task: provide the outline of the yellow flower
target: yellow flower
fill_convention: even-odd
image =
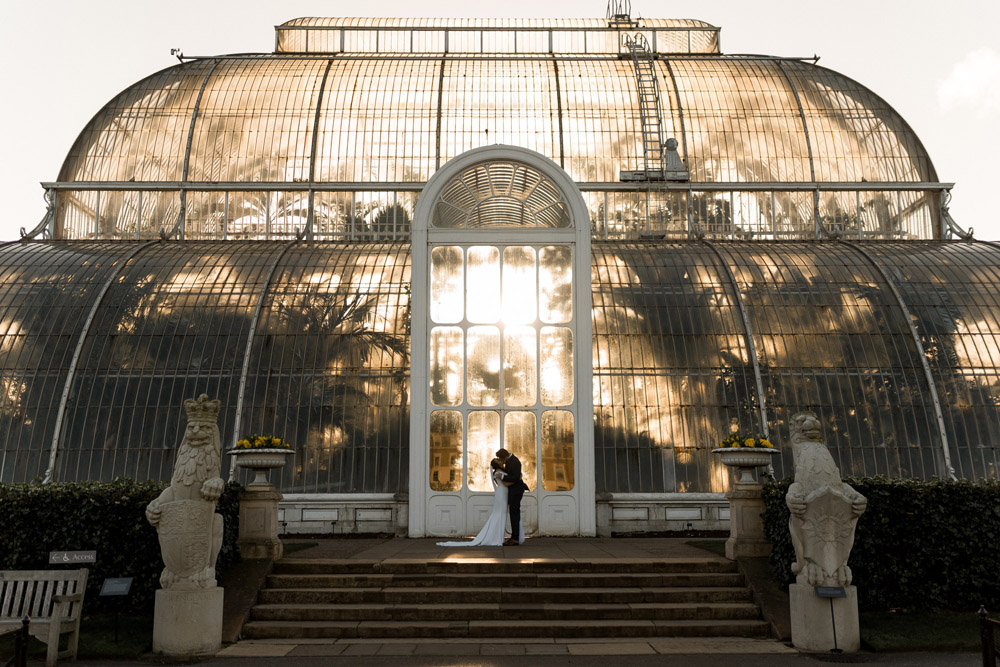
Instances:
[[[239,448],[248,448],[251,446],[250,445],[249,441],[245,439],[242,439],[237,442],[236,447]]]
[[[772,448],[773,446],[768,440],[764,439],[762,439],[760,444],[764,447],[768,448]]]
[[[755,440],[752,438],[747,438],[744,442],[744,446],[749,447],[754,447],[755,445]]]

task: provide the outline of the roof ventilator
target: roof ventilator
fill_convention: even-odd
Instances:
[[[677,141],[671,137],[664,146],[662,139],[661,120],[661,101],[654,66],[654,60],[645,36],[641,33],[624,36],[624,44],[630,53],[634,68],[638,91],[643,150],[643,169],[634,171],[622,170],[620,174],[620,181],[689,181],[689,173],[677,152]]]

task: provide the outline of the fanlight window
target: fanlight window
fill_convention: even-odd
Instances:
[[[435,204],[432,225],[438,228],[519,228],[526,227],[549,228],[569,228],[570,222],[567,205],[558,188],[534,168],[518,162],[504,161],[479,164],[468,169],[447,185]]]

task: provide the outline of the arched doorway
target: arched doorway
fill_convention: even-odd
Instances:
[[[498,448],[505,447],[521,459],[529,489],[521,507],[527,533],[555,535],[595,535],[591,342],[590,223],[581,195],[567,174],[548,158],[528,150],[505,145],[472,150],[450,161],[432,177],[418,200],[413,223],[409,535],[474,535],[484,523],[493,501],[487,466]]]

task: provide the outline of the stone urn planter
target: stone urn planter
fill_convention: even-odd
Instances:
[[[770,448],[754,448],[740,447],[738,448],[716,448],[712,450],[712,454],[717,454],[723,464],[736,469],[737,475],[737,484],[756,484],[753,473],[756,468],[766,466],[771,463],[771,456],[781,453],[776,449]]]
[[[283,496],[268,482],[267,473],[270,469],[282,468],[294,450],[288,448],[235,448],[226,452],[233,456],[237,466],[251,470],[255,473],[255,477],[240,494],[238,549],[242,558],[249,560],[259,559],[278,560],[283,556],[283,546],[278,536],[279,502]]]
[[[756,468],[769,465],[773,456],[781,452],[773,448],[761,447],[720,447],[712,450],[720,459],[723,464],[736,470],[738,477],[735,486],[726,494],[730,504],[730,536],[726,543],[726,556],[732,560],[748,557],[763,557],[769,555],[771,548],[770,542],[765,537],[761,515],[764,509],[761,485],[756,482],[753,473]]]
[[[255,474],[254,478],[247,487],[270,487],[266,473],[272,469],[283,467],[289,455],[293,454],[293,449],[277,448],[258,448],[254,449],[232,449],[226,452],[234,457],[236,466],[252,470]]]

